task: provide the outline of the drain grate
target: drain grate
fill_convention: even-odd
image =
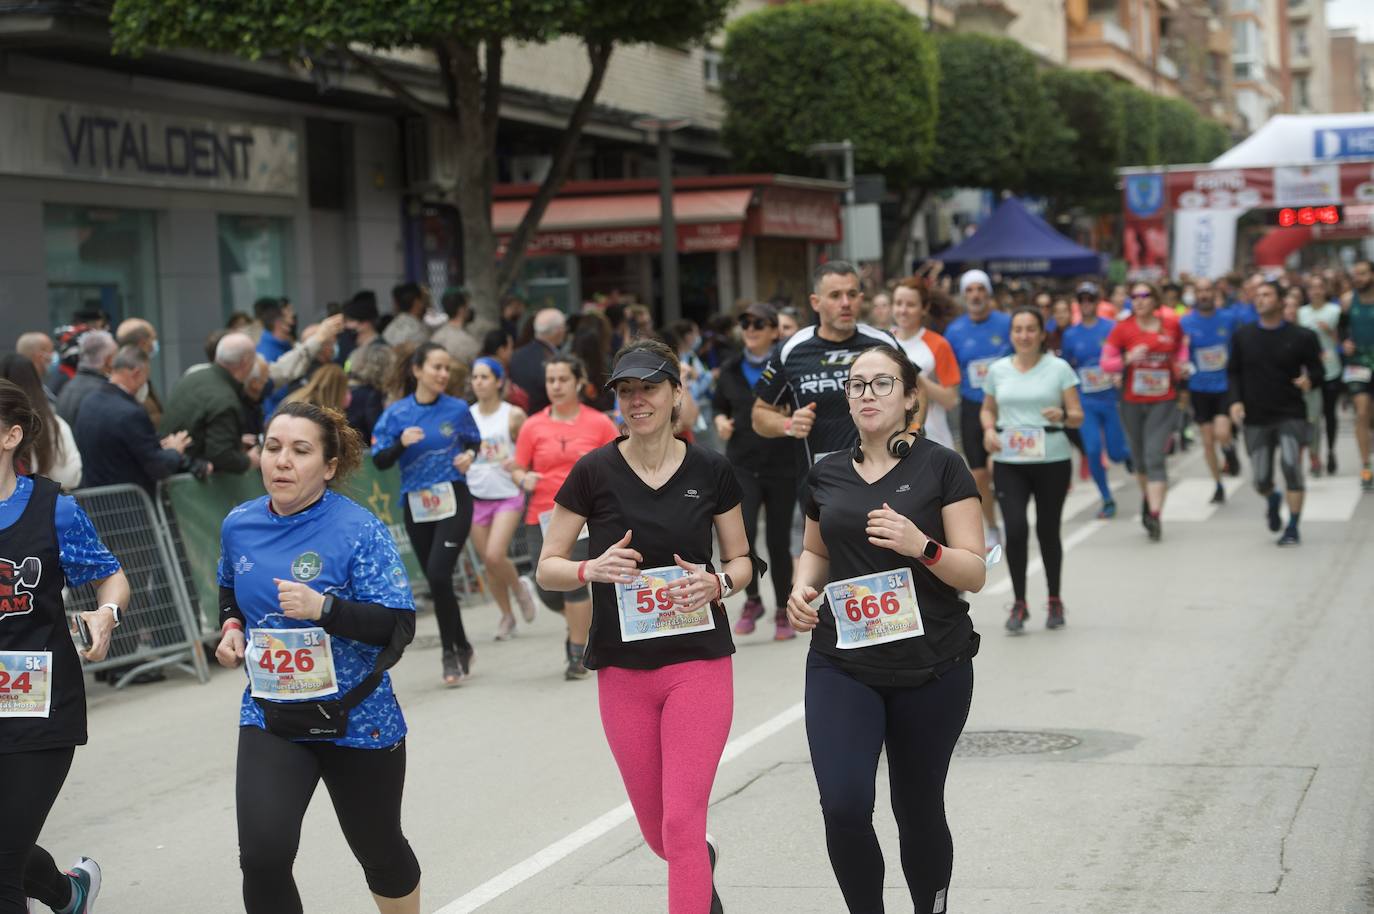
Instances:
[[[1021,755],[1063,751],[1078,746],[1081,742],[1078,738],[1064,734],[1029,731],[973,731],[963,733],[955,749],[954,756],[978,758],[1011,755]]]

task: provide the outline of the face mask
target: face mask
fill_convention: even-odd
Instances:
[[[1182,302],[1189,307],[1193,307],[1196,303],[1196,295],[1191,292],[1184,292],[1182,296]]]
[[[50,356],[49,362],[51,367],[56,368],[60,363],[60,355],[55,349]]]
[[[145,402],[149,393],[149,382],[145,381],[136,393],[134,398],[141,404]]]
[[[160,344],[159,340],[155,338],[152,343],[152,349],[150,355],[150,359],[156,357],[160,351]]]

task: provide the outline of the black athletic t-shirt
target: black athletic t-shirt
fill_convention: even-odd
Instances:
[[[810,472],[803,494],[806,517],[819,521],[821,535],[829,554],[829,581],[835,581],[909,566],[925,631],[922,636],[844,651],[836,647],[836,623],[828,603],[823,597],[811,646],[863,682],[873,685],[917,685],[927,680],[931,669],[956,659],[970,659],[977,651],[978,641],[964,600],[920,561],[871,544],[865,532],[868,512],[885,504],[910,519],[928,536],[942,544],[946,543],[942,507],[979,495],[971,474],[958,454],[925,438],[915,439],[911,452],[878,481],[869,484],[858,473],[848,452],[834,454],[821,460]]]
[[[802,478],[819,458],[831,452],[851,449],[858,436],[850,416],[843,386],[853,362],[861,352],[878,344],[887,344],[901,350],[890,334],[864,324],[858,324],[854,334],[841,343],[822,339],[815,324],[801,329],[783,344],[769,362],[754,389],[755,395],[765,403],[797,409],[816,402],[816,421],[808,438],[797,440],[795,448],[798,478]]]
[[[680,468],[657,490],[650,488],[629,466],[619,448],[623,436],[580,457],[555,497],[556,503],[587,519],[590,557],[598,557],[631,530],[630,547],[642,554],[644,569],[673,565],[675,553],[690,563],[705,564],[712,572],[713,518],[740,504],[741,496],[733,469],[723,455],[689,443]],[[592,587],[593,616],[584,663],[590,670],[610,666],[634,669],[654,669],[686,661],[718,658],[735,653],[728,618],[721,603],[713,604],[714,629],[626,643],[621,637],[614,584],[593,582]]]

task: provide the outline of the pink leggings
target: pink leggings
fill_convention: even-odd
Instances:
[[[712,881],[705,837],[709,798],[717,768],[730,730],[733,708],[732,659],[728,658],[682,662],[651,671],[609,667],[598,672],[599,703],[603,727],[646,842],[654,853],[668,861],[668,914],[707,914],[711,903]]]

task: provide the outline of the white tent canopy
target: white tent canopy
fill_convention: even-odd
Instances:
[[[1259,130],[1209,164],[1214,168],[1257,167],[1331,162],[1359,158],[1374,158],[1374,113],[1357,113],[1310,115],[1278,115],[1271,118]]]

